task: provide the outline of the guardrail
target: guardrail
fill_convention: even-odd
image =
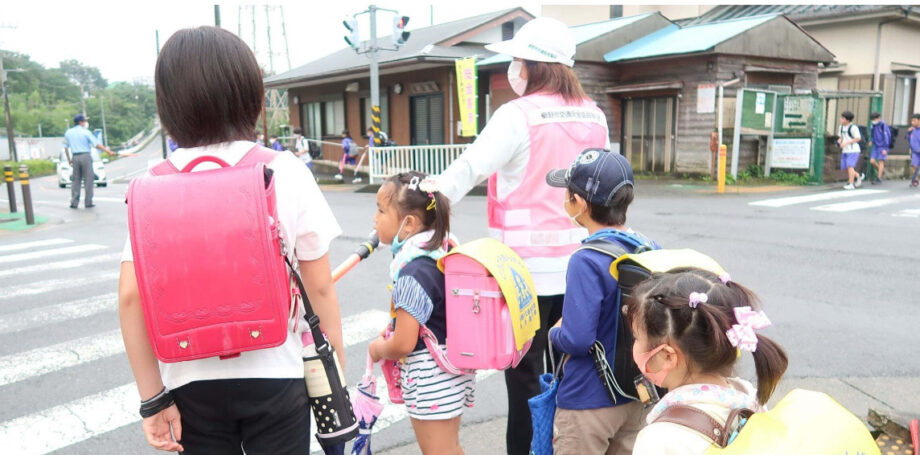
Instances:
[[[383,179],[401,172],[413,170],[432,175],[440,174],[455,160],[456,160],[470,144],[450,145],[402,146],[382,147],[369,147],[369,165],[370,169],[369,176],[371,184],[380,183]]]

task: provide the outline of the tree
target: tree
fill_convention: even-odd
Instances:
[[[80,87],[86,92],[92,92],[96,90],[104,89],[108,84],[106,80],[102,76],[98,68],[86,66],[76,60],[72,59],[60,62],[60,69],[67,77],[71,82]]]

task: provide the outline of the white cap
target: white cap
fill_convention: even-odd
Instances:
[[[543,62],[560,63],[572,67],[574,63],[573,59],[576,49],[574,37],[570,29],[560,21],[547,17],[539,17],[528,22],[520,28],[512,39],[484,46],[490,51],[526,60]]]

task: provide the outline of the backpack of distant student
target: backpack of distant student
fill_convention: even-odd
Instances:
[[[523,260],[509,247],[492,238],[484,238],[459,245],[438,261],[438,266],[445,275],[446,333],[446,355],[442,354],[434,335],[423,325],[420,336],[442,370],[455,374],[464,374],[486,369],[502,370],[516,367],[529,349],[540,322],[536,291],[530,274]]]
[[[880,449],[862,421],[826,394],[802,389],[795,389],[782,398],[772,410],[757,413],[744,409],[733,410],[725,424],[720,424],[703,411],[690,406],[674,405],[666,409],[655,421],[682,425],[697,431],[713,442],[706,450],[707,455],[732,455],[737,454],[758,455],[793,454],[826,455],[857,454],[864,455],[880,455]]]
[[[151,176],[133,180],[127,194],[129,229],[137,281],[148,334],[155,356],[163,362],[177,362],[218,356],[231,358],[242,352],[279,346],[286,340],[293,310],[290,275],[285,265],[280,223],[278,219],[272,171],[265,166],[279,153],[256,145],[233,167],[213,155],[196,158],[179,171],[168,159],[150,170]],[[190,172],[204,161],[220,164],[219,169]]]
[[[897,138],[899,134],[899,129],[895,127],[889,125],[890,136],[889,151],[893,149],[895,145]]]
[[[868,150],[868,137],[869,133],[866,127],[861,125],[856,125],[858,131],[860,135],[860,139],[858,143],[861,153]],[[854,137],[852,130],[853,124],[851,123],[848,127],[847,132],[850,137]]]

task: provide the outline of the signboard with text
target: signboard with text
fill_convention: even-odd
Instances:
[[[777,168],[802,169],[809,169],[810,165],[811,149],[811,138],[774,138],[773,143],[771,166]]]
[[[455,64],[456,68],[457,84],[460,121],[460,128],[459,135],[462,137],[472,137],[478,135],[477,71],[475,58],[467,58],[465,59],[458,59]]]

